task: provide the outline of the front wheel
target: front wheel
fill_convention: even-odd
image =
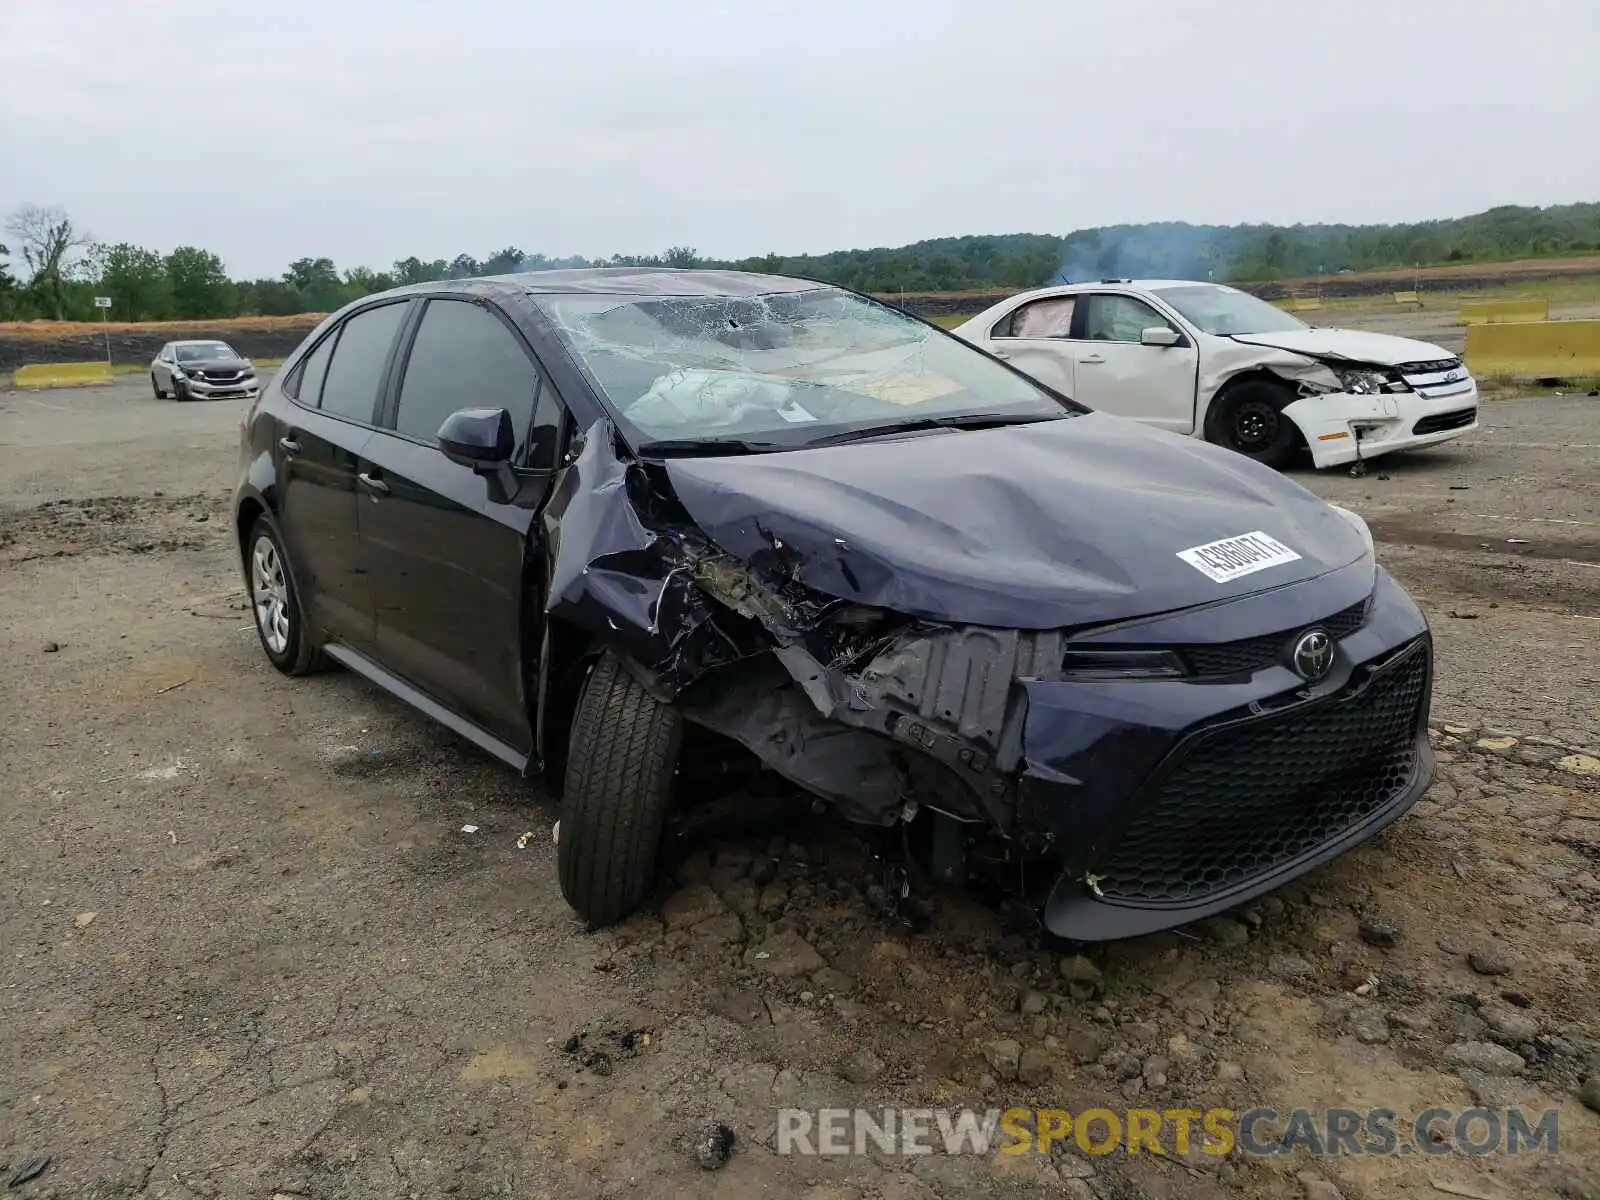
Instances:
[[[309,673],[320,664],[320,659],[308,636],[303,612],[279,532],[266,516],[257,517],[247,539],[246,562],[250,604],[261,645],[269,660],[282,673],[293,676]]]
[[[652,697],[612,652],[604,653],[585,682],[572,727],[562,803],[558,855],[560,888],[568,904],[593,927],[608,926],[629,916],[645,898],[653,880],[682,737],[682,718],[675,708]]]
[[[175,401],[180,402],[187,401],[190,397],[190,392],[188,386],[184,381],[174,378],[172,382],[172,394]]]
[[[1269,466],[1281,468],[1291,461],[1299,445],[1299,428],[1281,411],[1296,398],[1287,388],[1264,381],[1247,381],[1229,389],[1213,403],[1206,422],[1206,439]]]

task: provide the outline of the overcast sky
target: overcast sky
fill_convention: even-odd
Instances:
[[[294,257],[325,254],[342,266],[490,252],[508,244],[549,254],[648,253],[681,243],[716,257],[885,245],[960,233],[1053,232],[1122,221],[1395,221],[1464,214],[1502,203],[1543,204],[1600,199],[1600,6],[1593,0],[1318,0],[1033,0],[777,0],[730,4],[691,0],[0,0],[0,214],[26,201],[63,206],[97,238],[167,249],[186,242],[218,251],[234,276],[278,275]]]

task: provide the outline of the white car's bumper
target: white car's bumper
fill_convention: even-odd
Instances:
[[[1422,392],[1372,394],[1328,393],[1300,399],[1282,409],[1301,431],[1317,468],[1344,464],[1397,450],[1425,447],[1447,441],[1477,429],[1479,400],[1475,382],[1468,376],[1464,388],[1440,389],[1444,394],[1427,395]]]

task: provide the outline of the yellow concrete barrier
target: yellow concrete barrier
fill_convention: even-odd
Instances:
[[[1471,326],[1480,324],[1541,322],[1549,320],[1549,300],[1545,298],[1485,301],[1463,301],[1460,306],[1460,318],[1462,323]]]
[[[1300,298],[1290,298],[1285,306],[1291,311],[1303,311],[1320,310],[1323,306],[1321,299],[1313,297],[1304,297]]]
[[[1465,357],[1470,370],[1479,375],[1562,376],[1600,375],[1600,320],[1563,320],[1538,322],[1475,325],[1467,329]]]
[[[1411,304],[1421,306],[1423,302],[1418,292],[1414,290],[1408,291],[1398,291],[1393,294],[1394,301],[1398,304]]]
[[[14,384],[18,387],[51,387],[102,384],[111,382],[110,364],[104,362],[88,363],[38,364],[21,367],[14,372]]]

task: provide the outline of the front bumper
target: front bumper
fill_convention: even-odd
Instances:
[[[1428,787],[1434,766],[1426,728],[1432,677],[1431,642],[1425,621],[1399,586],[1381,570],[1365,620],[1338,639],[1335,665],[1325,678],[1310,686],[1280,662],[1218,681],[1173,680],[1025,683],[1024,767],[1018,789],[1018,831],[1045,831],[1063,869],[1044,910],[1045,926],[1060,937],[1088,941],[1128,937],[1171,928],[1240,904],[1346,852],[1404,813]],[[1269,593],[1201,614],[1183,614],[1130,631],[1146,644],[1192,640],[1200,622],[1239,629],[1286,628],[1286,640],[1318,624],[1324,608],[1348,609],[1349,570],[1280,594]],[[1296,609],[1287,620],[1264,625],[1269,607],[1289,603]]]
[[[260,389],[259,379],[252,376],[241,381],[215,382],[186,376],[182,381],[191,396],[210,398],[243,398],[254,399],[259,395]]]
[[[1479,397],[1475,382],[1468,376],[1464,387],[1455,390],[1440,389],[1444,394],[1405,393],[1362,395],[1338,392],[1307,397],[1287,405],[1282,412],[1299,427],[1317,468],[1340,465],[1394,451],[1421,448],[1457,438],[1478,428]]]
[[[1242,597],[1082,631],[1023,631],[974,626],[912,629],[887,641],[866,663],[841,669],[837,645],[796,642],[733,663],[680,695],[686,716],[741,743],[771,768],[861,824],[893,825],[929,808],[952,820],[941,859],[968,845],[1013,866],[1040,867],[1057,880],[1043,915],[1058,936],[1087,941],[1126,937],[1181,925],[1271,889],[1352,847],[1404,812],[1426,788],[1434,767],[1425,732],[1432,678],[1432,643],[1425,618],[1395,581],[1365,557],[1314,578]],[[1182,664],[1180,673],[1134,678],[1084,675],[1085,650],[1127,661]],[[1332,660],[1311,683],[1293,668],[1294,648],[1313,630],[1326,634]]]

